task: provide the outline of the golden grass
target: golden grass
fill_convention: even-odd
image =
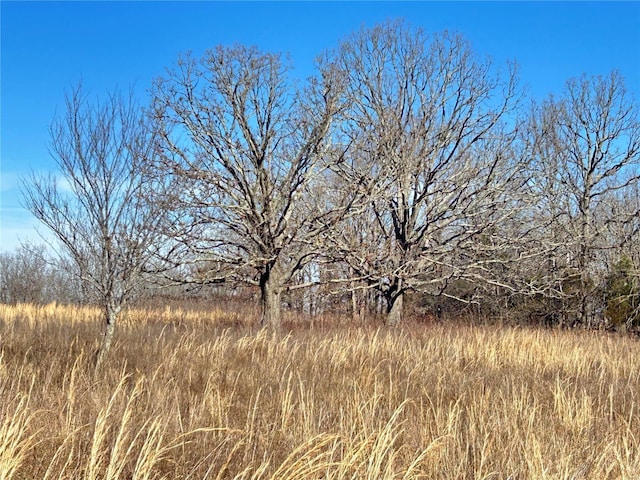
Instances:
[[[106,368],[96,375],[91,366],[100,331],[98,310],[74,307],[0,306],[0,479],[393,479],[640,479],[640,427],[637,404],[640,399],[640,343],[630,338],[605,334],[457,324],[409,325],[394,330],[336,322],[310,328],[292,320],[289,333],[258,331],[239,313],[172,308],[131,310],[124,316]]]

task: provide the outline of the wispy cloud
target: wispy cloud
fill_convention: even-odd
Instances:
[[[0,174],[0,192],[6,192],[17,191],[19,187],[19,182],[20,174],[16,172],[12,172],[2,171]]]

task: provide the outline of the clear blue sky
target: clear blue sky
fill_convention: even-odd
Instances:
[[[478,53],[491,56],[498,64],[512,59],[519,62],[521,78],[532,98],[541,99],[551,93],[560,94],[566,79],[583,74],[605,74],[615,68],[625,77],[628,88],[640,102],[640,2],[299,2],[21,2],[1,1],[0,5],[1,25],[1,54],[0,251],[13,250],[21,240],[39,240],[34,231],[35,221],[20,206],[18,178],[30,170],[49,171],[54,167],[47,149],[48,127],[56,110],[62,108],[65,90],[80,80],[91,93],[100,94],[115,87],[127,89],[134,84],[142,103],[152,80],[173,64],[179,53],[190,50],[197,54],[218,44],[246,43],[266,50],[288,52],[301,74],[310,70],[314,57],[363,25],[370,26],[388,19],[403,17],[410,23],[432,33],[446,29],[463,33]]]

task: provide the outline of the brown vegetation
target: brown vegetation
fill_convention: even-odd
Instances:
[[[290,317],[286,332],[254,331],[256,312],[226,313],[222,310],[142,309],[125,312],[108,361],[97,374],[90,359],[98,347],[99,311],[85,308],[19,305],[0,307],[0,479],[282,479],[405,478],[454,479],[628,479],[640,477],[640,425],[637,414],[640,391],[640,344],[631,338],[592,332],[443,324],[406,324],[403,328],[383,329],[331,319],[312,325]]]

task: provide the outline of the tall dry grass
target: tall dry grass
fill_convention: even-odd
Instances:
[[[637,405],[640,395],[640,345],[636,340],[603,334],[469,325],[412,325],[390,330],[345,322],[319,323],[311,328],[291,320],[289,333],[258,331],[239,313],[171,308],[129,311],[121,323],[108,366],[96,374],[91,361],[99,340],[99,311],[70,307],[0,306],[0,479],[408,479],[640,479],[640,428]]]

